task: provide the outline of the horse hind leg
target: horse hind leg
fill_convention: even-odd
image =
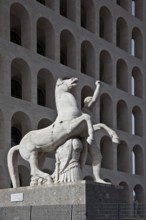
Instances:
[[[28,161],[30,165],[31,173],[31,181],[30,185],[32,186],[41,185],[46,185],[52,183],[52,180],[49,174],[42,172],[38,167],[38,152],[33,151],[32,150],[31,155]]]

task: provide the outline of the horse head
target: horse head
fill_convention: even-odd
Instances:
[[[73,77],[71,78],[63,78],[65,79],[58,78],[57,82],[56,83],[56,89],[63,90],[61,91],[68,92],[76,86],[77,86],[78,80],[77,78]]]

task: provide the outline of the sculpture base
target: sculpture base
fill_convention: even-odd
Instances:
[[[48,187],[23,187],[15,189],[8,189],[0,190],[0,220],[51,220],[67,220],[71,219],[78,220],[106,220],[108,219],[117,220],[119,215],[118,204],[126,201],[122,201],[123,195],[123,189],[116,187],[112,185],[100,184],[92,182],[81,181],[77,183],[57,184],[53,184]]]

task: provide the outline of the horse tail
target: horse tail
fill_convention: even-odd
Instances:
[[[113,143],[119,143],[120,141],[120,140],[116,132],[112,129],[106,125],[102,123],[98,123],[98,124],[93,125],[94,131],[96,131],[102,129],[106,131],[111,138]]]
[[[17,163],[19,151],[19,145],[17,145],[13,147],[8,151],[7,160],[8,168],[10,176],[12,182],[13,188],[16,188],[20,186],[20,184],[18,172],[18,168]]]

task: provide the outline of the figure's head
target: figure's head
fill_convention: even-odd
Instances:
[[[78,80],[77,78],[73,77],[71,78],[66,78],[62,79],[60,78],[57,80],[56,87],[60,87],[63,91],[69,91],[76,86],[77,86]]]

